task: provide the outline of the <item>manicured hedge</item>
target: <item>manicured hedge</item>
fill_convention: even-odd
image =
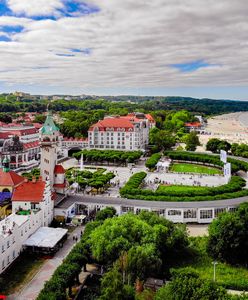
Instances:
[[[101,150],[94,149],[90,150],[83,150],[79,152],[73,154],[74,157],[78,159],[80,158],[83,153],[83,155],[84,161],[91,162],[109,162],[116,163],[121,162],[119,163],[124,163],[129,162],[127,163],[132,163],[136,161],[142,156],[142,152],[140,151],[129,151],[109,150]]]
[[[186,152],[170,151],[163,153],[170,158],[174,160],[184,161],[201,162],[206,164],[210,164],[223,167],[223,163],[220,160],[220,159],[219,155],[213,155],[196,153]],[[232,166],[232,173],[234,173],[240,170],[247,171],[248,171],[248,163],[246,162],[231,158],[228,158],[228,162],[230,162]]]
[[[129,180],[124,187],[120,189],[121,196],[126,198],[133,199],[139,199],[151,201],[196,201],[217,200],[234,198],[246,196],[248,195],[248,189],[243,189],[246,183],[245,180],[237,176],[233,176],[228,184],[216,187],[203,187],[200,189],[195,188],[195,191],[185,189],[185,193],[181,190],[179,191],[167,190],[169,191],[158,189],[157,191],[147,190],[141,189],[140,187],[143,181],[146,176],[146,172],[135,173]]]
[[[161,154],[160,153],[156,153],[152,155],[151,156],[148,160],[147,159],[145,166],[146,164],[146,167],[150,169],[154,169],[156,166],[156,165],[160,159],[161,158]]]

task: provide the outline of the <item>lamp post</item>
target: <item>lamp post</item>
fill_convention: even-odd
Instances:
[[[219,263],[215,261],[213,262],[212,263],[214,267],[213,279],[214,283],[216,280],[216,265]]]

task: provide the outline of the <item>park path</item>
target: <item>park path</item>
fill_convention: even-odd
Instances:
[[[46,261],[43,265],[39,271],[26,286],[24,286],[22,290],[16,294],[10,295],[6,298],[9,300],[35,300],[41,290],[44,286],[45,282],[49,280],[54,272],[68,254],[75,244],[75,241],[73,241],[73,235],[77,234],[79,238],[81,231],[84,231],[84,227],[78,226],[73,232],[69,234],[68,238],[64,244],[63,248],[62,248],[55,254],[53,258]]]

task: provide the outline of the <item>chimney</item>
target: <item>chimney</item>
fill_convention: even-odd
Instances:
[[[29,181],[27,177],[25,177],[24,180],[25,183]]]
[[[36,183],[36,177],[34,176],[32,176],[32,183]]]

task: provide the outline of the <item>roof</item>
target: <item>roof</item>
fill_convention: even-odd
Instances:
[[[21,176],[14,172],[15,171],[4,172],[3,169],[0,168],[0,186],[9,186],[14,187],[18,185],[23,182],[24,182],[24,177]]]
[[[56,174],[64,174],[65,172],[65,170],[63,166],[61,165],[55,165],[54,172]]]
[[[153,117],[152,118],[151,114],[147,114],[145,115],[148,120],[153,123],[155,123],[155,121]]]
[[[111,206],[116,205],[143,208],[162,209],[166,209],[170,208],[174,209],[178,208],[179,209],[187,208],[191,209],[196,208],[208,208],[229,207],[236,206],[244,202],[248,202],[248,196],[232,199],[228,199],[208,201],[177,202],[157,201],[151,201],[131,199],[127,199],[123,198],[90,196],[74,195],[70,195],[56,205],[56,208],[61,208],[66,209],[73,205],[74,203],[78,203],[94,205],[99,205]]]
[[[25,246],[42,247],[47,248],[51,248],[55,247],[58,242],[66,235],[68,231],[67,229],[59,228],[44,227],[40,227],[37,231],[28,238],[23,244]]]
[[[38,202],[36,203],[42,202],[45,189],[45,182],[43,181],[35,181],[37,182],[27,181],[29,182],[24,182],[17,187],[16,188],[14,191],[12,198],[12,201],[16,201],[33,202]]]
[[[24,143],[23,145],[25,150],[26,149],[30,149],[34,148],[39,147],[39,141],[35,141],[34,142]]]
[[[55,130],[55,132],[59,131],[59,129],[55,124],[52,117],[51,113],[49,112],[46,119],[44,124],[42,128],[41,129],[41,133],[44,134],[48,135],[52,135]]]
[[[199,122],[190,122],[192,123],[188,122],[190,123],[185,123],[185,126],[188,127],[201,127],[201,123]]]
[[[63,184],[54,184],[53,187],[56,188],[65,188],[66,187],[66,183],[61,183]]]
[[[0,139],[8,139],[11,134],[11,132],[0,132]]]
[[[121,117],[118,117],[114,118],[106,118],[103,120],[98,121],[97,123],[91,126],[89,130],[91,131],[96,127],[98,127],[100,131],[103,130],[105,130],[107,128],[111,128],[118,129],[116,128],[133,129],[134,127],[134,125],[127,119]]]

